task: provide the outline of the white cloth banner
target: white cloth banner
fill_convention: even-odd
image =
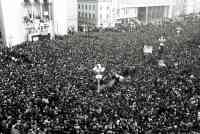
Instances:
[[[152,46],[144,45],[143,51],[145,52],[143,53],[150,53],[150,55],[153,51],[153,47]]]
[[[164,67],[166,67],[166,63],[165,65],[164,60],[159,60],[158,62],[159,66]]]

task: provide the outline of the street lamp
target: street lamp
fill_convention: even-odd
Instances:
[[[158,62],[159,66],[164,67],[166,66],[164,62],[163,57],[164,48],[165,44],[164,44],[166,41],[165,37],[161,36],[158,40],[160,42],[159,49],[159,56],[158,54],[159,58],[158,56],[159,60]]]
[[[180,35],[180,33],[182,29],[181,27],[177,27],[176,30],[177,35]]]
[[[164,46],[166,44],[164,44],[166,41],[165,37],[162,36],[159,38],[160,46]]]
[[[105,67],[102,67],[101,64],[97,64],[93,69],[93,70],[96,74],[95,78],[97,79],[97,91],[99,94],[100,90],[100,80],[102,80],[103,76],[101,73],[103,73],[105,71]]]

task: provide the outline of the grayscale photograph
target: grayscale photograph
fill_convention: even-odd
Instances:
[[[0,134],[200,134],[200,0],[0,0]]]

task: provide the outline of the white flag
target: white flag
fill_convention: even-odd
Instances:
[[[12,126],[11,130],[11,134],[20,134],[20,131],[19,130],[15,128],[16,124]]]
[[[151,54],[153,50],[153,47],[152,46],[144,45],[143,51],[145,52],[143,53],[150,53]]]
[[[175,62],[174,65],[176,67],[179,65],[178,62]]]
[[[158,65],[162,67],[166,67],[166,63],[165,65],[164,60],[159,60],[158,63]]]
[[[44,13],[45,16],[48,16],[48,12],[46,10]]]
[[[39,39],[39,37],[35,37],[34,36],[33,41],[38,41]]]
[[[119,75],[116,73],[115,75],[119,80],[120,82],[124,81],[125,78],[123,76]]]
[[[18,61],[17,58],[13,57],[11,57],[12,60],[16,62]]]
[[[42,99],[43,102],[48,104],[49,102],[49,100],[45,98]]]

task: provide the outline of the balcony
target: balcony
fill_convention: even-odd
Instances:
[[[47,35],[51,34],[52,24],[53,24],[52,17],[52,4],[50,1],[44,0],[34,0],[28,1],[30,0],[24,0],[24,5],[25,13],[24,20],[25,28],[27,35],[27,40],[29,41],[33,41],[33,37],[41,36],[46,35]],[[37,38],[36,39],[37,41]]]

